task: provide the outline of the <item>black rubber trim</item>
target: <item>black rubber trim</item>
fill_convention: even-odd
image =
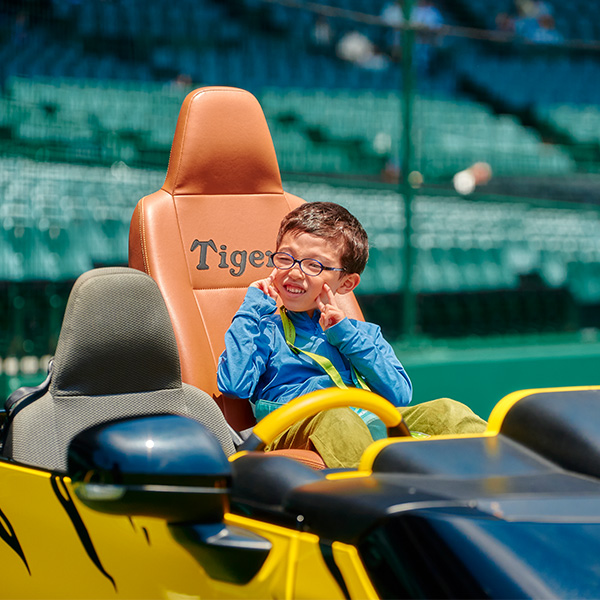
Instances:
[[[343,576],[336,562],[333,554],[333,550],[331,542],[320,540],[319,544],[322,555],[329,570],[338,584],[346,600],[350,600],[351,597]]]

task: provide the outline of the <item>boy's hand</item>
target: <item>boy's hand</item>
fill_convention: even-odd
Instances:
[[[317,306],[321,314],[319,322],[324,331],[343,320],[346,316],[344,312],[337,304],[334,294],[328,284],[324,283],[322,292],[317,299]]]
[[[250,284],[250,287],[255,287],[261,290],[262,292],[276,301],[278,300],[278,294],[276,289],[273,284],[274,277],[277,270],[275,268],[268,277],[264,279],[258,280]]]

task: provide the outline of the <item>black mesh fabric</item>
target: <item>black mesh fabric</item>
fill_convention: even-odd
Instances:
[[[181,382],[179,358],[175,338],[166,307],[156,283],[147,275],[134,269],[116,267],[93,270],[81,276],[74,285],[66,310],[55,356],[52,380],[49,392],[15,415],[4,453],[20,462],[44,468],[65,471],[68,445],[73,436],[87,427],[117,418],[148,414],[173,413],[191,417],[204,424],[215,434],[227,455],[234,453],[232,438],[222,413],[212,398],[204,392]]]

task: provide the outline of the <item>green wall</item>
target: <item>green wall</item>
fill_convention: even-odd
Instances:
[[[591,385],[600,385],[600,342],[596,340],[587,340],[574,336],[569,340],[539,341],[529,341],[486,345],[480,340],[474,340],[470,346],[468,340],[463,340],[460,347],[438,346],[410,348],[405,345],[395,345],[396,352],[413,382],[414,396],[413,402],[418,403],[440,397],[449,397],[465,403],[486,420],[497,401],[506,395],[517,390],[534,388]]]
[[[600,340],[596,339],[596,331],[571,336],[541,339],[516,338],[493,341],[480,338],[433,344],[424,343],[420,345],[401,343],[394,344],[396,354],[404,365],[413,383],[414,393],[413,404],[441,397],[449,397],[467,404],[482,417],[487,419],[492,409],[501,398],[516,390],[545,387],[600,385]],[[46,373],[11,376],[0,374],[0,392],[3,401],[18,385],[36,385],[45,379]]]

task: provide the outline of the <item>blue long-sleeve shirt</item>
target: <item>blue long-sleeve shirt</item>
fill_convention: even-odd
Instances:
[[[217,381],[219,390],[227,396],[250,399],[258,419],[281,404],[313,391],[335,386],[330,377],[309,357],[301,353],[294,353],[287,345],[280,316],[275,301],[257,288],[250,287],[225,336],[226,349],[219,358]],[[324,331],[319,324],[320,313],[316,309],[311,319],[305,312],[287,312],[296,330],[295,346],[303,350],[318,354],[329,359],[347,385],[357,387],[352,367],[363,377],[370,389],[388,400],[395,406],[406,406],[411,400],[412,386],[407,374],[377,325],[346,318]]]

